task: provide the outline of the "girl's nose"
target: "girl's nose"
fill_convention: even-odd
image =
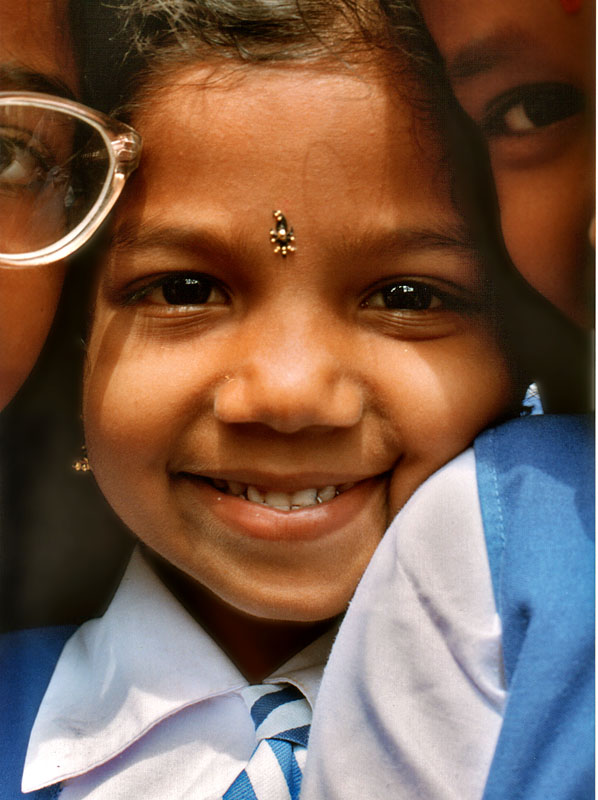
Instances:
[[[309,428],[348,428],[360,422],[363,410],[363,389],[354,371],[354,362],[342,337],[332,337],[324,325],[312,325],[309,332],[302,326],[295,326],[288,320],[278,328],[265,328],[270,332],[265,336],[263,325],[256,336],[248,336],[238,355],[235,368],[228,371],[215,390],[214,415],[223,423],[261,423],[281,433],[290,434]]]

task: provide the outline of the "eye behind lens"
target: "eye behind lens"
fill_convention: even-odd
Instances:
[[[52,246],[71,234],[86,218],[103,195],[111,175],[112,157],[102,134],[91,124],[65,111],[15,103],[0,105],[0,216],[2,220],[0,231],[0,254],[19,255],[36,252]]]

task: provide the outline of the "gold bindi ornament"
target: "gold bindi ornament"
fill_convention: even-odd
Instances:
[[[274,253],[280,253],[284,259],[290,251],[290,253],[295,251],[296,247],[292,244],[295,240],[293,229],[288,226],[286,219],[280,210],[272,211],[276,222],[275,228],[270,230],[270,242],[275,245],[274,249]]]

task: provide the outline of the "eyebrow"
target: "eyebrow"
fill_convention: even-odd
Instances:
[[[247,258],[251,256],[251,245],[241,236],[225,237],[217,231],[206,227],[197,226],[193,228],[170,226],[163,226],[158,223],[146,222],[141,225],[136,225],[129,221],[125,221],[114,230],[108,246],[118,253],[148,249],[174,249],[191,253],[206,253],[232,259]]]
[[[14,63],[0,63],[0,91],[32,91],[55,95],[72,100],[76,99],[73,93],[65,83],[56,76],[40,73]]]
[[[464,223],[446,224],[439,223],[437,227],[431,228],[426,227],[400,228],[377,232],[373,228],[356,234],[347,235],[344,239],[341,254],[348,256],[358,251],[361,255],[378,255],[386,251],[399,251],[404,254],[428,251],[471,252],[475,250],[471,233]]]
[[[355,253],[376,255],[389,250],[399,250],[404,253],[432,250],[446,250],[463,253],[475,251],[472,234],[464,223],[450,224],[440,224],[433,228],[401,228],[378,231],[370,227],[359,233],[349,232],[343,237],[341,246],[338,250],[338,255],[348,257]],[[125,221],[114,231],[110,244],[117,252],[131,251],[156,248],[165,249],[170,248],[192,252],[207,252],[233,259],[240,258],[246,260],[251,258],[251,244],[243,237],[224,238],[219,232],[199,228],[191,230],[145,223],[139,230],[132,223]]]
[[[489,35],[470,42],[462,48],[451,58],[447,59],[446,66],[449,79],[455,82],[461,82],[488,72],[508,61],[529,46],[533,39],[528,33],[514,26],[508,26]]]

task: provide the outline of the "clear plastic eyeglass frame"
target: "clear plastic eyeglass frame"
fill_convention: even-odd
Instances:
[[[142,144],[141,136],[129,126],[79,103],[51,95],[33,92],[0,92],[0,111],[7,106],[16,105],[64,114],[89,126],[100,135],[105,145],[109,160],[104,182],[98,189],[98,195],[83,219],[71,230],[56,241],[38,250],[19,253],[0,253],[0,268],[23,268],[44,265],[61,260],[73,254],[85,244],[103,223],[119,196],[128,177],[138,166]]]

